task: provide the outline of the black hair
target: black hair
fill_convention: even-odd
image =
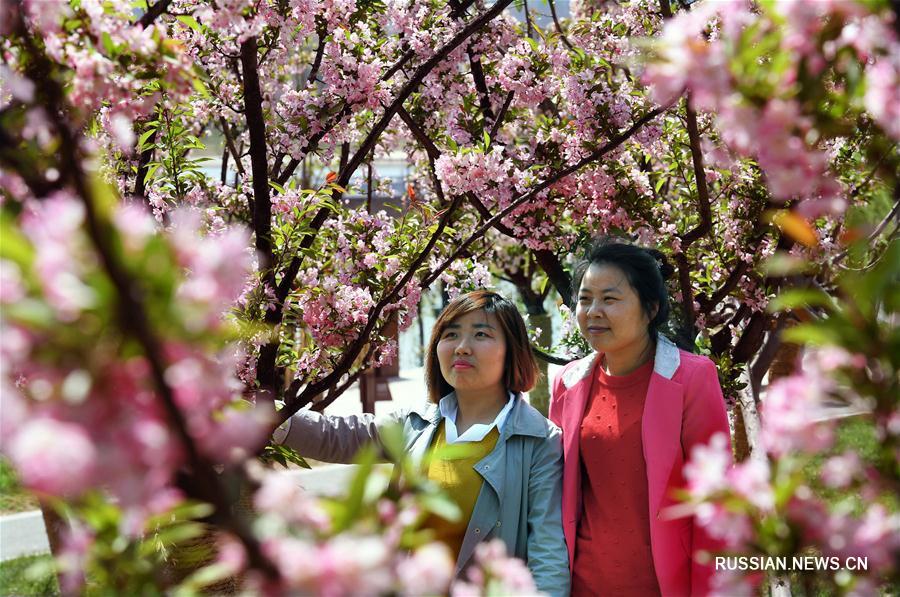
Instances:
[[[667,325],[670,312],[669,298],[665,282],[674,272],[674,268],[670,265],[661,251],[639,247],[629,242],[611,238],[601,237],[591,243],[575,266],[573,278],[573,300],[577,303],[579,290],[584,276],[590,266],[596,264],[608,264],[616,267],[623,272],[630,285],[637,294],[643,310],[649,319],[648,329],[651,339],[655,340],[658,333]],[[655,308],[657,313],[651,316]]]

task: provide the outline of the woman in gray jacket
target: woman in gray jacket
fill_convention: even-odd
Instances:
[[[429,401],[418,408],[396,412],[380,420],[370,414],[336,417],[302,410],[276,432],[276,438],[308,457],[329,462],[350,462],[365,443],[379,442],[379,427],[389,423],[402,423],[407,451],[418,462],[428,450],[450,444],[467,443],[467,456],[432,460],[425,473],[448,492],[464,514],[458,524],[433,517],[426,524],[457,554],[456,575],[460,578],[480,541],[501,538],[510,553],[525,561],[541,593],[568,595],[570,581],[567,552],[561,522],[561,479],[563,463],[560,430],[522,399],[522,393],[533,387],[538,371],[529,346],[525,324],[514,304],[494,292],[476,291],[452,300],[435,323],[426,357],[426,381]]]

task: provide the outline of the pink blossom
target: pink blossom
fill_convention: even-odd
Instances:
[[[31,490],[55,496],[76,496],[90,487],[94,482],[98,455],[94,445],[87,433],[80,426],[48,418],[38,418],[27,421],[20,429],[10,444],[10,456],[18,471],[23,484]]]
[[[688,489],[694,499],[701,500],[717,492],[727,488],[727,481],[726,476],[732,461],[732,456],[727,438],[720,432],[711,437],[708,444],[698,444],[692,448],[689,462],[684,465],[684,475],[687,482]]]
[[[22,283],[21,275],[21,271],[16,263],[4,259],[0,259],[0,304],[9,305],[14,304],[20,300],[25,296],[25,289]]]
[[[763,401],[761,416],[762,422],[761,438],[768,452],[776,456],[780,456],[798,450],[813,453],[824,449],[831,445],[833,436],[832,425],[827,422],[817,422],[821,407],[821,400],[825,391],[824,380],[819,376],[797,375],[777,380],[769,386]]]
[[[438,542],[432,542],[417,549],[411,555],[401,560],[397,566],[397,572],[402,593],[412,595],[435,594],[445,594],[454,575],[455,563],[451,551],[445,544]]]
[[[842,488],[847,487],[862,470],[862,463],[858,455],[854,452],[848,451],[839,456],[835,456],[828,459],[823,466],[821,472],[822,481],[828,486],[834,488]]]
[[[734,466],[728,473],[728,482],[733,490],[759,509],[766,511],[775,508],[775,498],[770,479],[770,468],[767,460],[751,458]]]
[[[878,59],[867,71],[865,101],[866,108],[889,136],[896,140],[900,140],[900,85],[900,52],[896,51],[890,56]]]

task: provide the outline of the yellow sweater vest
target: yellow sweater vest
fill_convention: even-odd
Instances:
[[[474,466],[494,449],[499,438],[499,430],[495,427],[480,441],[454,445],[466,446],[465,453],[432,459],[428,465],[426,473],[428,478],[442,488],[449,497],[455,501],[462,514],[458,521],[452,522],[435,515],[429,516],[424,525],[434,531],[436,540],[442,541],[453,550],[454,556],[458,557],[468,525],[483,483],[483,478],[474,470]],[[431,448],[439,453],[446,446],[445,425],[441,422]]]

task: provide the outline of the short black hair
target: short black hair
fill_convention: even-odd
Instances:
[[[638,296],[642,307],[649,320],[648,329],[651,339],[655,339],[660,330],[667,325],[670,312],[669,298],[665,281],[675,271],[660,250],[643,248],[621,239],[602,237],[593,240],[575,266],[573,278],[573,299],[577,304],[578,296],[583,278],[590,266],[596,264],[606,264],[614,266],[621,270]],[[656,313],[652,315],[655,307]]]

